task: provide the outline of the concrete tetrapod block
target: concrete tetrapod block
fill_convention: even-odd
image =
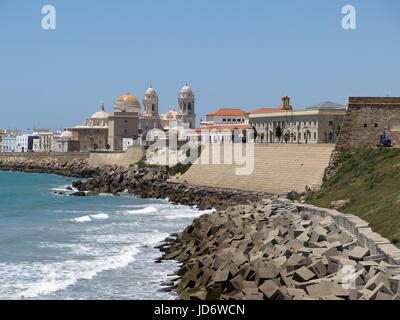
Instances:
[[[354,260],[359,261],[363,260],[363,258],[369,255],[369,250],[370,249],[361,247],[359,246],[355,246],[349,253],[349,258]]]
[[[326,267],[321,260],[319,260],[313,263],[308,267],[312,272],[318,276],[318,278],[322,278],[326,276],[327,272],[327,268]]]
[[[280,291],[279,290],[280,287],[273,281],[271,280],[266,280],[259,288],[259,289],[266,297],[266,298],[270,300],[275,299],[282,299],[283,297]]]
[[[215,273],[214,280],[215,283],[222,283],[228,281],[229,275],[229,270],[225,270],[227,269],[223,270],[219,270]]]
[[[388,279],[389,281],[390,288],[392,292],[397,294],[400,293],[399,291],[400,287],[399,288],[400,280],[400,275],[396,275],[396,276],[391,277]]]
[[[306,282],[311,280],[316,277],[316,274],[313,272],[308,268],[304,266],[297,270],[296,270],[294,274],[293,275],[293,280],[300,282]]]

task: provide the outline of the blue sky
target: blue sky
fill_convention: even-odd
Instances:
[[[150,1],[52,0],[0,0],[0,128],[18,127],[24,129],[34,126],[56,128],[80,124],[98,109],[103,100],[107,110],[111,111],[113,103],[121,94],[129,92],[141,99],[150,82],[160,96],[160,112],[164,113],[177,103],[177,93],[188,81],[196,95],[196,111],[198,120],[207,113],[222,107],[236,107],[248,110],[264,107],[278,107],[282,95],[289,94],[295,109],[327,100],[345,104],[348,96],[400,96],[400,40],[400,2],[396,0],[275,0],[154,0]],[[344,31],[341,26],[341,7],[349,4],[355,6],[357,14],[357,30]],[[44,31],[41,27],[42,7],[48,4],[56,6],[57,30]]]

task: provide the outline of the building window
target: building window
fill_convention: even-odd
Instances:
[[[333,133],[329,133],[329,141],[332,141],[333,137]]]
[[[126,135],[128,132],[127,130],[124,131]]]
[[[128,123],[128,120],[125,120],[125,123]]]
[[[333,126],[333,121],[329,121],[329,126]]]
[[[375,128],[379,127],[377,126],[379,125],[375,123]]]
[[[367,124],[365,122],[364,127],[365,128],[367,128]]]
[[[318,139],[317,138],[317,135],[315,131],[314,133],[314,140]]]

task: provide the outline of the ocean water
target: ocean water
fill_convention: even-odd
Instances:
[[[154,259],[161,256],[161,252],[153,247],[172,233],[183,230],[196,217],[206,212],[190,207],[172,204],[165,200],[140,199],[124,192],[118,197],[103,195],[92,197],[77,197],[56,195],[54,191],[65,191],[66,186],[71,185],[72,179],[51,175],[0,171],[0,299],[175,299],[175,292],[161,292],[161,283],[175,278],[167,275],[172,273],[179,267],[175,261],[165,261],[160,264],[154,263]]]

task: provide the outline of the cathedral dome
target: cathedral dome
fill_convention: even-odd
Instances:
[[[94,119],[108,119],[108,113],[104,110],[104,106],[102,104],[101,109],[102,110],[95,112],[97,113],[95,113],[89,118]]]
[[[182,88],[181,93],[192,93],[192,91],[190,87],[191,86],[186,85]]]
[[[66,139],[72,139],[73,135],[72,132],[71,132],[67,130],[65,130],[60,136],[61,138]]]
[[[155,92],[154,88],[150,87],[146,90],[145,94],[154,94]]]
[[[125,103],[129,105],[140,105],[140,104],[137,98],[134,96],[130,94],[124,94],[117,99],[116,104],[125,104]]]

